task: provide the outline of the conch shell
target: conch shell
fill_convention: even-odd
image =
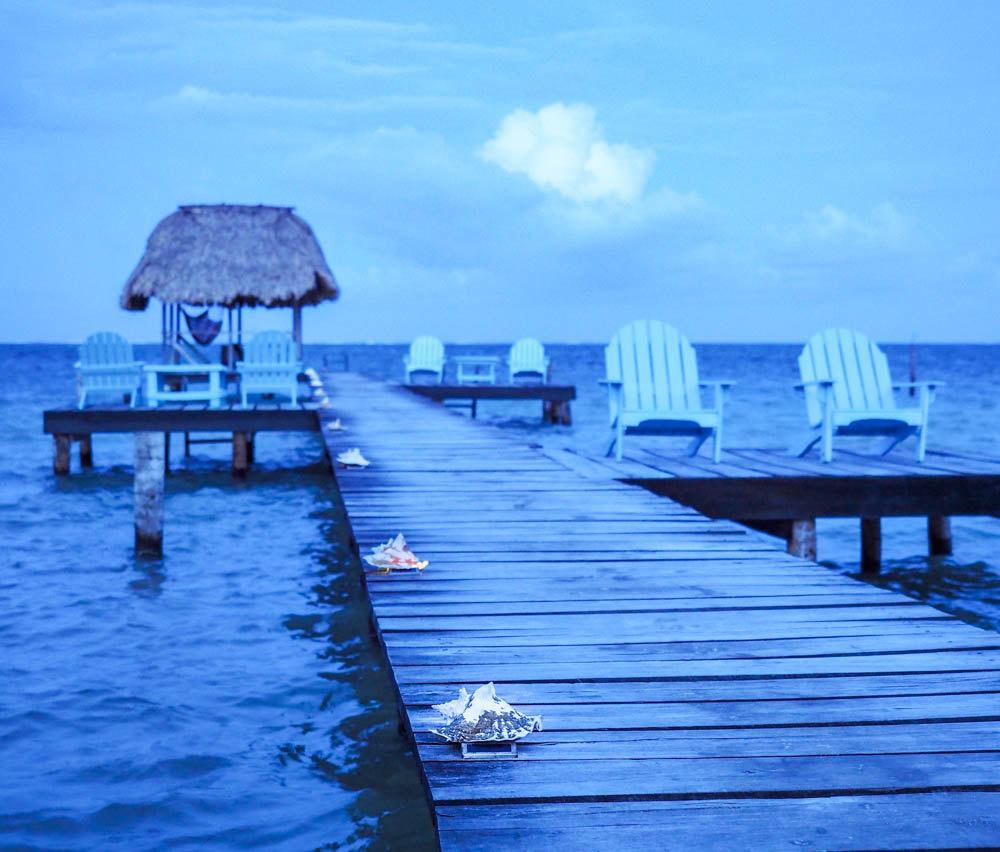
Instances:
[[[480,687],[470,696],[464,687],[460,689],[459,697],[449,702],[432,706],[448,721],[445,727],[431,731],[449,742],[458,743],[485,742],[508,742],[520,739],[535,731],[542,731],[542,717],[523,714],[495,694],[495,685],[491,682]]]
[[[367,467],[370,463],[361,453],[358,448],[352,448],[348,450],[340,453],[336,457],[337,462],[346,467]]]
[[[374,567],[383,569],[384,573],[388,573],[393,570],[422,570],[428,565],[428,561],[421,561],[412,553],[401,532],[393,539],[374,548],[372,553],[363,557],[368,564]]]

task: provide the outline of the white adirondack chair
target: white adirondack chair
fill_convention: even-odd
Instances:
[[[521,383],[546,384],[549,360],[545,355],[544,348],[538,340],[531,338],[522,338],[512,345],[508,359],[510,384]]]
[[[445,359],[444,347],[440,340],[432,336],[418,336],[411,344],[409,354],[404,357],[405,379],[407,384],[412,383],[412,374],[418,372],[433,373],[438,384],[442,383]]]
[[[142,379],[142,362],[135,361],[131,344],[118,334],[111,332],[99,332],[89,336],[79,349],[80,359],[75,365],[78,378],[78,409],[84,409],[88,395],[99,394],[130,394],[130,407],[135,407]]]
[[[724,400],[733,381],[699,382],[695,352],[686,337],[671,326],[656,320],[639,320],[620,329],[606,348],[606,385],[609,391],[610,426],[616,432],[607,454],[616,448],[616,459],[621,461],[624,435],[639,434],[692,436],[687,453],[694,457],[708,437],[713,437],[713,462],[720,462]],[[712,408],[703,408],[700,397],[701,387],[714,387]]]
[[[247,407],[249,395],[269,394],[288,397],[292,404],[297,403],[298,389],[298,378],[303,366],[296,358],[296,346],[292,336],[282,331],[259,331],[245,346],[243,359],[235,364],[239,378],[242,407]]]
[[[899,383],[891,382],[886,355],[862,333],[846,329],[827,329],[814,335],[804,347],[798,359],[802,383],[795,387],[804,391],[809,424],[820,433],[811,437],[798,455],[805,455],[817,442],[821,442],[822,462],[832,461],[832,442],[834,435],[882,436],[886,438],[881,454],[889,452],[894,446],[911,435],[917,436],[917,461],[921,463],[925,457],[928,411],[936,390],[943,383],[930,381]],[[898,409],[894,399],[893,389],[919,389],[918,406]]]

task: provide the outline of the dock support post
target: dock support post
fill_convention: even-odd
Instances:
[[[861,571],[865,574],[879,574],[881,567],[881,518],[861,518]]]
[[[59,476],[68,475],[70,471],[70,459],[71,435],[57,434],[53,436],[54,444],[54,453],[53,468],[54,474]]]
[[[86,469],[93,468],[92,434],[90,434],[79,435],[79,450],[81,467]]]
[[[952,545],[951,524],[950,516],[944,515],[931,515],[927,518],[929,555],[951,555],[953,551]]]
[[[164,448],[163,465],[164,473],[167,474],[170,472],[170,450],[171,436],[170,432],[163,433],[164,439]]]
[[[249,466],[249,438],[246,432],[237,431],[233,433],[233,451],[232,460],[233,474],[238,477],[246,477]]]
[[[164,432],[135,432],[134,514],[135,518],[135,553],[157,556],[163,555],[162,545],[164,518],[164,493],[165,471],[164,455],[165,445]]]
[[[802,519],[791,521],[787,541],[787,552],[792,555],[815,561],[817,556],[817,543],[815,519]]]
[[[248,466],[253,465],[255,460],[255,447],[256,433],[248,433],[247,452],[247,456]]]

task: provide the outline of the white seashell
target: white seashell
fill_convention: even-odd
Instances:
[[[449,742],[461,743],[476,742],[507,742],[520,739],[535,731],[542,731],[542,717],[523,714],[496,695],[494,684],[491,682],[478,688],[471,696],[462,687],[456,700],[433,706],[447,721],[445,727],[431,731]]]
[[[361,453],[358,448],[353,448],[336,455],[336,461],[345,466],[367,467],[370,463]]]
[[[388,574],[391,570],[422,570],[429,562],[418,560],[407,544],[403,536],[400,532],[395,538],[381,545],[374,547],[371,554],[364,556],[364,560],[370,565],[382,569]]]
[[[327,429],[331,431],[341,431],[345,429],[341,422],[340,417],[334,420],[327,423]]]
[[[323,409],[330,408],[331,404],[328,398],[324,396],[320,400],[317,407]]]

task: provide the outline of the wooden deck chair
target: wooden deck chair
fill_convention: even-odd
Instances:
[[[922,462],[925,457],[928,411],[940,382],[892,383],[885,354],[862,333],[846,329],[827,329],[814,335],[804,347],[798,359],[802,382],[795,387],[804,391],[809,426],[820,431],[812,436],[797,455],[804,456],[817,442],[821,442],[822,462],[832,461],[832,442],[834,435],[884,436],[883,455],[912,434],[917,437],[916,461]],[[918,405],[910,408],[896,408],[893,389],[919,388]]]
[[[412,383],[412,374],[418,372],[433,373],[438,384],[442,383],[445,359],[444,347],[440,340],[432,336],[421,336],[412,341],[408,356],[404,356],[405,382],[408,384]]]
[[[239,378],[242,407],[247,407],[249,395],[271,394],[288,398],[294,405],[297,401],[299,374],[302,370],[302,363],[296,359],[296,345],[291,335],[281,331],[264,331],[256,334],[244,347],[244,358],[235,365]]]
[[[78,378],[78,409],[84,409],[89,394],[130,394],[130,407],[135,407],[142,379],[142,362],[135,361],[131,344],[118,334],[111,332],[99,332],[89,336],[79,349],[80,359],[75,365]]]
[[[549,364],[549,360],[545,355],[544,348],[540,342],[532,338],[522,338],[512,345],[508,358],[509,374],[509,380],[511,384],[519,383],[542,384],[546,383]]]
[[[692,436],[687,453],[694,456],[708,437],[713,437],[713,461],[719,463],[721,453],[724,399],[733,381],[699,382],[695,352],[686,337],[667,324],[653,320],[639,320],[620,329],[606,348],[606,384],[609,392],[610,425],[615,434],[606,455],[616,448],[616,459],[621,461],[624,435],[638,434]],[[714,387],[712,408],[702,407],[700,392],[701,387]]]

